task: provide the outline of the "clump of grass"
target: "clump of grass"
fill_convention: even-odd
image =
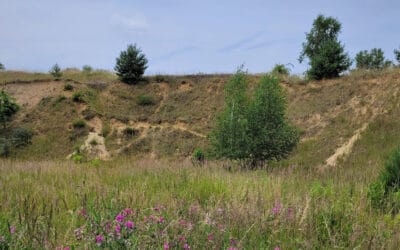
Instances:
[[[87,127],[86,126],[86,121],[81,119],[77,119],[79,120],[75,120],[73,123],[73,127],[76,129],[79,129]]]
[[[143,106],[147,106],[154,105],[155,103],[155,101],[153,97],[149,95],[139,95],[137,98],[137,104]]]
[[[72,99],[75,102],[79,102],[83,103],[85,102],[84,95],[82,92],[78,91],[74,93],[73,92]]]
[[[134,137],[132,136],[136,135],[137,132],[134,128],[128,127],[124,129],[123,132],[124,136],[129,137]]]
[[[72,91],[74,88],[72,84],[68,83],[67,82],[64,86],[64,91]]]
[[[92,139],[89,143],[90,145],[95,146],[99,144],[96,139]]]

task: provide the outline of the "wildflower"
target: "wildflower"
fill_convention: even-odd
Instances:
[[[95,239],[97,245],[100,246],[104,240],[104,237],[101,235],[97,235]]]
[[[191,248],[186,242],[183,246],[183,249],[188,250],[192,249]]]
[[[122,214],[126,216],[132,214],[133,213],[132,209],[128,208],[125,208],[122,213]]]
[[[154,211],[159,212],[160,210],[160,209],[157,205],[155,208],[154,206]]]
[[[214,240],[214,235],[211,233],[210,233],[207,238],[209,240],[207,241],[211,241],[210,242]]]
[[[170,247],[168,242],[165,242],[164,245],[164,250],[169,250]]]
[[[120,223],[124,220],[124,216],[122,214],[118,214],[115,219],[116,221]]]
[[[273,206],[272,212],[275,216],[279,214],[280,211],[282,206],[280,202],[277,202],[274,207]]]
[[[144,216],[143,221],[146,223],[148,219],[147,216]]]
[[[279,247],[275,247],[274,250],[280,250],[280,248]]]
[[[116,234],[120,234],[121,230],[121,228],[120,224],[118,224],[115,226],[115,230]]]
[[[237,241],[233,238],[230,239],[230,243],[233,247],[234,246],[237,244]]]
[[[178,241],[185,242],[186,242],[186,237],[182,235],[181,235],[179,236],[178,237]]]
[[[86,212],[85,208],[82,208],[79,212],[78,210],[78,214],[84,217],[86,216]]]
[[[128,229],[133,229],[134,225],[134,223],[133,222],[129,220],[129,221],[126,222],[125,225]]]
[[[186,225],[186,221],[184,219],[180,219],[182,220],[179,220],[178,224],[179,222],[179,225],[184,226]]]
[[[68,247],[66,247],[62,250],[70,250],[70,248]]]
[[[163,216],[160,216],[158,220],[158,223],[162,224],[163,222],[164,224],[164,220]]]
[[[17,229],[13,226],[12,225],[9,229],[11,234],[14,234],[16,230]]]

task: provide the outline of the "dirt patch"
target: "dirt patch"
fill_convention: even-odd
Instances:
[[[58,82],[48,82],[26,83],[21,83],[9,84],[2,86],[2,90],[3,89],[12,96],[15,97],[18,104],[28,109],[35,107],[43,98],[51,96],[55,96],[59,95],[63,93],[63,89],[64,83],[56,81]]]
[[[104,139],[104,137],[99,135],[97,132],[90,132],[87,138],[84,143],[81,147],[81,151],[82,150],[87,153],[89,158],[97,158],[102,160],[106,160],[110,158],[110,155],[105,146]]]
[[[161,101],[160,101],[159,105],[155,111],[155,114],[159,113],[161,109],[164,105],[166,98],[167,100],[169,89],[169,87],[167,83],[160,83],[158,85],[160,89],[160,94],[162,97]]]

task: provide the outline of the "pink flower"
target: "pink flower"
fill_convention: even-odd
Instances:
[[[125,224],[126,227],[130,229],[133,229],[134,225],[135,224],[131,221],[127,221]]]
[[[160,211],[160,208],[157,206],[158,207],[154,207],[154,211],[156,211],[156,212]]]
[[[186,237],[182,235],[180,235],[179,237],[178,235],[178,240],[182,242],[186,242]]]
[[[280,250],[280,248],[279,247],[275,247],[274,250]]]
[[[86,212],[85,208],[82,208],[79,212],[78,210],[78,214],[84,217],[86,216]]]
[[[287,211],[287,215],[289,218],[293,218],[294,216],[294,209],[292,208],[288,208]]]
[[[122,214],[118,214],[115,219],[116,221],[120,223],[124,220],[124,216]]]
[[[160,216],[158,220],[158,223],[162,224],[163,222],[164,224],[164,220],[163,216]]]
[[[115,232],[118,234],[120,234],[121,230],[121,227],[118,223],[115,227]]]
[[[182,219],[179,221],[179,225],[184,226],[186,225],[186,221],[183,219]]]
[[[230,239],[230,243],[233,247],[234,246],[237,244],[237,241],[233,238]]]
[[[279,214],[280,211],[282,206],[280,202],[277,202],[274,207],[273,206],[272,212],[275,216]]]
[[[165,242],[164,245],[164,250],[169,250],[170,247],[168,242]]]
[[[186,250],[190,250],[191,248],[190,247],[186,242],[183,246],[184,249]]]
[[[11,234],[14,234],[16,230],[17,229],[13,226],[11,226],[10,229],[9,229]]]
[[[97,235],[95,239],[97,245],[100,246],[104,240],[104,237],[101,235]]]
[[[126,216],[132,214],[133,213],[132,209],[128,208],[125,208],[122,213],[124,213],[122,214]]]
[[[211,233],[210,233],[207,238],[209,242],[210,241],[213,241],[214,237],[215,236]]]

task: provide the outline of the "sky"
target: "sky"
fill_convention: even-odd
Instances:
[[[305,33],[310,31],[314,19],[320,14],[337,18],[342,24],[342,31],[339,38],[352,58],[361,50],[369,50],[373,48],[382,48],[387,58],[394,61],[393,50],[400,47],[400,0],[282,0],[277,1],[261,0],[128,0],[0,0],[0,61],[7,69],[47,72],[53,64],[57,63],[63,68],[89,65],[97,69],[113,70],[116,57],[130,44],[137,44],[149,60],[146,75],[159,74],[233,73],[242,63],[250,73],[260,73],[270,71],[276,63],[286,64],[290,68],[292,73],[301,74],[308,68],[307,62],[299,64],[298,59],[305,37]]]

